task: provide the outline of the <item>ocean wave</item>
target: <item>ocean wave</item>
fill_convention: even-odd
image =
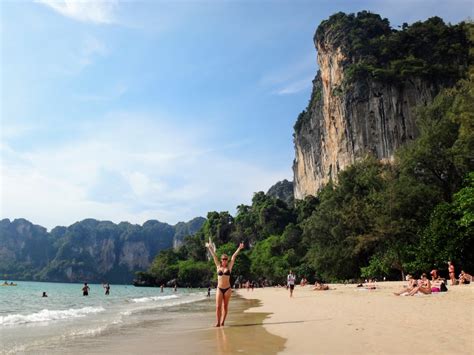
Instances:
[[[56,310],[52,310],[44,309],[38,312],[26,315],[18,314],[14,314],[6,316],[0,316],[0,325],[9,326],[21,324],[44,322],[84,317],[89,314],[93,314],[98,313],[105,311],[104,307],[86,307],[78,309]]]
[[[164,300],[180,298],[176,295],[167,295],[165,296],[157,296],[147,297],[137,298],[131,299],[131,302],[138,303],[150,302],[155,301],[160,301]]]
[[[207,299],[208,298],[200,293],[190,293],[192,294],[187,294],[182,297],[175,295],[162,296],[146,297],[141,298],[133,299],[129,301],[137,304],[137,306],[131,309],[128,309],[120,313],[121,316],[129,316],[133,314],[137,314],[145,312],[149,312],[151,310],[171,307],[183,305],[200,301]],[[168,302],[152,302],[159,300],[173,300]]]

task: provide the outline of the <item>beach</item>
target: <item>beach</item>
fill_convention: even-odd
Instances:
[[[105,296],[101,285],[90,285],[91,291],[88,297],[81,296],[81,284],[73,284],[26,282],[18,281],[16,287],[3,287],[0,291],[0,354],[187,354],[275,354],[284,349],[285,339],[270,333],[262,326],[262,322],[268,317],[268,313],[258,311],[249,313],[246,309],[257,308],[261,301],[239,297],[232,299],[226,326],[221,328],[215,328],[215,300],[214,289],[210,298],[206,297],[207,289],[179,289],[175,292],[167,287],[162,294],[159,288],[140,288],[124,285],[112,285],[110,296]],[[42,291],[48,291],[48,298],[41,297]]]
[[[284,288],[265,288],[252,291],[239,290],[238,294],[247,299],[258,299],[262,305],[245,311],[271,313],[263,322],[263,326],[268,332],[286,339],[283,354],[464,354],[474,354],[474,285],[451,286],[448,292],[419,296],[396,296],[392,293],[400,290],[405,282],[382,282],[377,284],[377,290],[365,290],[352,285],[331,285],[329,291],[312,291],[313,286],[296,286],[293,298],[289,299],[289,292]]]
[[[253,291],[234,290],[225,327],[215,328],[215,306],[214,295],[208,299],[202,289],[184,289],[175,294],[166,289],[163,296],[159,290],[117,286],[112,287],[113,298],[106,298],[97,292],[99,285],[92,286],[93,294],[88,298],[72,295],[78,285],[58,284],[22,283],[16,288],[3,290],[24,298],[31,293],[26,290],[51,289],[51,297],[43,302],[53,302],[50,309],[58,309],[61,301],[54,298],[56,291],[70,292],[70,302],[74,301],[78,310],[87,310],[88,314],[75,314],[70,304],[64,304],[65,311],[34,312],[27,310],[24,316],[3,316],[0,331],[2,341],[0,353],[55,354],[356,354],[473,354],[474,285],[454,286],[444,293],[411,297],[392,295],[406,283],[398,282],[380,282],[375,290],[367,290],[351,285],[331,285],[329,291],[312,291],[313,286],[296,286],[293,299],[285,288],[258,288]],[[45,308],[44,304],[35,308]],[[91,312],[97,308],[101,312]]]

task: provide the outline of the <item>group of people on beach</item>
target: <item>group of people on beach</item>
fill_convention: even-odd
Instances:
[[[87,282],[86,282],[83,284],[82,291],[83,296],[87,296],[89,295],[90,287],[89,287]],[[105,291],[105,295],[107,296],[110,294],[110,290],[111,288],[109,283],[104,283],[106,284],[102,284],[102,288],[103,287]],[[47,292],[45,291],[42,292],[42,297],[44,298],[48,297]]]
[[[290,270],[288,275],[287,276],[287,282],[286,287],[290,292],[290,297],[293,297],[294,288],[295,288],[296,277],[292,270]],[[324,284],[318,280],[316,280],[316,281],[313,288],[314,291],[324,291],[329,290],[329,286]],[[307,279],[303,276],[301,279],[300,284],[301,287],[305,287],[308,283]]]
[[[433,269],[430,273],[431,281],[428,277],[426,273],[422,274],[419,280],[415,279],[412,275],[407,275],[408,285],[398,292],[393,293],[398,296],[402,295],[413,296],[417,294],[428,294],[447,291],[447,279],[441,277],[437,269]],[[455,268],[453,263],[449,260],[448,265],[448,273],[451,286],[471,283],[473,279],[471,275],[461,270],[458,280],[456,280],[455,273]]]
[[[2,285],[3,286],[15,286],[18,285],[12,282],[8,283],[8,281],[4,281]]]

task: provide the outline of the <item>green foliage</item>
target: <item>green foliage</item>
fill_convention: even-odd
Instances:
[[[465,76],[469,63],[469,49],[473,45],[469,35],[472,30],[472,24],[464,22],[456,25],[446,25],[440,17],[433,17],[423,22],[417,22],[410,25],[404,24],[401,30],[395,30],[391,28],[388,20],[366,11],[362,11],[356,14],[346,14],[341,12],[331,16],[328,20],[322,22],[316,31],[315,38],[322,45],[329,43],[335,48],[340,47],[353,58],[346,71],[346,84],[370,77],[380,81],[389,82],[399,82],[418,77],[425,78],[435,82],[438,80],[449,83],[453,83]]]
[[[149,273],[154,276],[157,284],[162,284],[169,280],[177,278],[178,274],[178,270],[177,263],[179,259],[177,253],[171,249],[161,251],[158,255],[154,260],[149,269]]]
[[[276,283],[280,283],[284,282],[290,268],[287,258],[281,256],[281,237],[277,236],[271,236],[266,239],[258,243],[253,250],[250,258],[251,262],[251,271],[256,279],[267,279]]]
[[[205,262],[198,262],[191,260],[178,261],[178,273],[177,278],[180,285],[185,286],[196,286],[194,285],[206,286],[206,283],[202,280],[210,280],[214,271],[209,267],[209,263]]]
[[[431,264],[441,268],[449,260],[461,265],[466,269],[472,270],[474,264],[474,173],[470,173],[467,186],[463,188],[454,195],[454,199],[451,203],[445,202],[438,205],[431,215],[430,221],[421,239],[420,248],[420,263],[423,265]]]
[[[400,166],[402,173],[413,177],[427,185],[437,188],[445,201],[449,201],[454,192],[460,188],[464,177],[474,169],[473,153],[474,149],[474,137],[472,128],[474,124],[474,114],[470,112],[474,98],[473,81],[463,81],[455,88],[446,90],[436,97],[433,103],[427,107],[420,110],[418,117],[417,124],[420,130],[420,137],[415,141],[399,151]]]

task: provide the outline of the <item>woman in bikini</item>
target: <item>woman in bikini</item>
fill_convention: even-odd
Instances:
[[[420,285],[417,287],[413,288],[413,290],[409,292],[409,296],[412,296],[419,292],[419,293],[426,294],[430,294],[432,293],[431,284],[425,273],[423,273],[421,277],[421,285]]]
[[[213,245],[210,241],[206,246],[213,258],[217,269],[218,281],[216,296],[216,316],[217,322],[215,326],[219,327],[224,325],[228,310],[228,306],[232,293],[230,281],[230,275],[238,253],[244,248],[244,244],[240,243],[239,247],[232,256],[230,261],[230,263],[226,254],[221,255],[220,263]]]
[[[407,275],[408,282],[408,286],[407,286],[400,291],[398,292],[394,292],[394,295],[399,296],[403,294],[409,294],[414,288],[418,287],[417,280],[410,275]]]

